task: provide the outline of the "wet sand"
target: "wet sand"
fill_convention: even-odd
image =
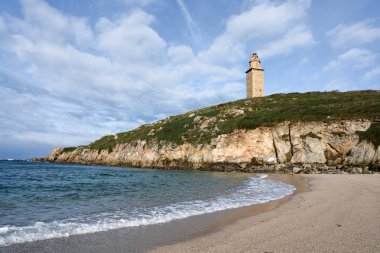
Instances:
[[[166,247],[156,248],[160,245],[174,245],[169,247],[173,252],[182,251],[182,247],[180,242],[190,243],[193,239],[198,240],[224,231],[224,228],[236,224],[239,220],[243,220],[275,209],[292,199],[298,194],[306,191],[308,187],[307,180],[303,177],[291,175],[269,175],[269,178],[283,181],[283,182],[295,185],[297,189],[295,193],[280,200],[271,201],[263,204],[217,212],[198,216],[190,217],[186,219],[173,221],[168,223],[137,227],[112,230],[105,232],[101,232],[92,234],[76,235],[65,238],[60,238],[12,245],[7,247],[0,247],[0,252],[54,252],[58,253],[77,252],[87,252],[91,253],[110,252],[114,253],[121,252],[142,252],[153,249],[156,249],[162,252],[166,252]],[[193,251],[189,248],[188,251]]]
[[[224,227],[219,231],[178,243],[156,248],[149,252],[275,252],[380,252],[380,174],[375,175],[307,175],[301,176],[308,179],[311,190],[294,195],[289,201],[269,211],[245,218]]]

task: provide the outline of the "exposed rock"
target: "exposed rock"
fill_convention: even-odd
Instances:
[[[275,147],[277,152],[277,159],[279,163],[285,163],[290,161],[291,155],[291,146],[289,132],[289,122],[285,122],[280,124],[279,124],[272,128],[272,132],[274,144]]]
[[[305,169],[311,169],[312,168],[311,164],[304,164],[301,166]]]
[[[359,142],[357,131],[365,131],[372,123],[368,120],[347,120],[327,123],[323,122],[284,122],[271,127],[261,127],[251,130],[236,130],[229,134],[215,134],[221,131],[212,125],[218,120],[214,117],[196,116],[194,120],[197,129],[205,129],[213,133],[216,137],[212,139],[210,143],[195,145],[188,143],[177,145],[163,141],[134,141],[118,145],[110,150],[97,150],[83,147],[70,152],[60,149],[56,149],[45,159],[54,162],[83,163],[132,166],[137,167],[164,168],[211,170],[231,171],[293,173],[368,173],[368,169],[361,169],[365,166],[380,166],[380,147],[375,148],[372,143],[364,141]],[[289,164],[299,164],[299,166],[291,166]]]
[[[230,109],[226,111],[225,116],[230,117],[234,117],[234,118],[239,116],[244,115],[244,110],[240,109]]]
[[[322,145],[319,139],[310,137],[306,137],[306,139],[301,139],[294,136],[294,138],[296,141],[296,145],[294,145],[294,154],[291,160],[292,163],[325,163],[326,159]]]
[[[331,168],[325,164],[319,166],[319,170],[323,172],[327,172],[327,171],[335,169],[335,167],[331,167]]]
[[[199,129],[203,130],[209,127],[217,121],[215,117],[211,117],[213,118],[207,118],[200,122],[200,124]]]
[[[201,116],[196,116],[193,120],[194,123],[197,124],[198,124],[202,121],[203,117]]]
[[[378,146],[376,152],[372,161],[372,166],[376,167],[380,167],[380,146]]]
[[[292,173],[293,172],[294,174],[298,174],[302,172],[303,172],[304,169],[299,167],[293,167]]]
[[[214,139],[211,144],[216,145],[215,149],[210,150],[206,147],[205,152],[210,153],[207,157],[212,160],[215,161],[242,163],[250,163],[254,157],[256,162],[261,164],[270,163],[276,163],[276,155],[271,136],[271,132],[269,128],[258,128],[253,130],[235,130],[232,134],[226,135],[221,135]]]
[[[375,157],[376,152],[374,147],[372,143],[368,143],[367,141],[361,141],[359,144],[352,148],[352,149],[346,159],[346,164],[353,165],[364,165],[371,164],[373,160],[374,160],[378,159]]]
[[[63,150],[62,148],[56,148],[54,149],[53,149],[52,153],[45,159],[48,161],[54,161],[59,157],[60,157],[61,154]]]
[[[214,134],[220,132],[220,129],[218,127],[214,127],[212,131]]]

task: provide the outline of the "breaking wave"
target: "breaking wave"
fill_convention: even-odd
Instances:
[[[258,204],[282,198],[292,193],[295,189],[294,185],[290,185],[277,181],[268,179],[266,174],[259,174],[256,176],[248,177],[241,186],[223,196],[217,196],[209,200],[198,200],[179,202],[164,206],[159,206],[147,208],[136,208],[133,210],[125,211],[121,210],[81,216],[68,219],[45,222],[37,222],[28,226],[14,226],[8,225],[0,227],[0,246],[5,246],[18,243],[29,242],[54,238],[67,237],[72,235],[99,232],[113,229],[124,228],[163,223],[175,220],[182,219],[192,216],[199,215],[235,208]]]

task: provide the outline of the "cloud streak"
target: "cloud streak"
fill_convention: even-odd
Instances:
[[[338,58],[328,63],[328,65],[323,69],[326,70],[332,70],[340,66],[347,64],[349,64],[352,68],[357,69],[362,69],[370,66],[374,64],[377,57],[377,55],[368,50],[361,49],[357,48],[353,48],[338,56]]]
[[[327,36],[330,37],[331,45],[336,48],[341,47],[345,47],[355,45],[360,45],[373,42],[380,39],[380,28],[373,26],[373,20],[365,20],[360,22],[347,25],[348,24],[340,24],[335,27],[327,32]]]
[[[299,48],[311,46],[315,43],[312,33],[303,26],[296,26],[288,31],[283,37],[278,40],[269,43],[263,48],[258,50],[259,55],[264,58],[272,57],[278,55],[285,55],[291,53],[295,48]]]
[[[370,70],[364,74],[363,79],[366,80],[373,80],[375,78],[380,76],[380,66],[376,67]]]
[[[192,37],[195,42],[199,42],[201,41],[201,37],[200,30],[198,26],[194,21],[183,0],[176,0],[179,8],[185,21],[189,31]]]

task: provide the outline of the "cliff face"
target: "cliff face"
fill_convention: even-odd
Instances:
[[[79,148],[70,152],[62,152],[62,149],[56,149],[46,160],[56,162],[94,164],[117,165],[152,168],[174,169],[222,170],[227,171],[234,170],[252,172],[258,171],[281,172],[306,172],[315,168],[323,168],[327,171],[337,166],[356,167],[370,166],[375,167],[380,167],[380,146],[375,147],[372,143],[360,139],[358,132],[368,130],[373,122],[369,120],[340,120],[327,122],[283,122],[271,127],[261,127],[251,130],[235,129],[232,133],[220,135],[212,139],[210,143],[197,145],[188,143],[178,145],[162,141],[153,141],[139,140],[117,145],[111,150],[99,150],[87,148]],[[294,166],[294,165],[303,165],[302,169]]]

